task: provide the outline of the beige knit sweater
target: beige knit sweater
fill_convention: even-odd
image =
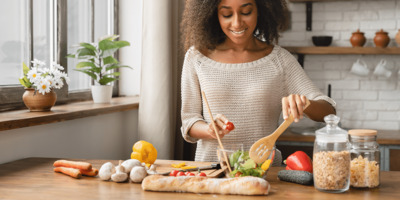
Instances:
[[[216,151],[219,143],[214,139],[210,140],[198,139],[189,136],[188,132],[194,123],[201,120],[210,123],[210,118],[201,97],[201,90],[205,91],[210,108],[213,114],[223,114],[235,124],[235,129],[221,139],[225,149],[231,149],[234,145],[243,144],[244,149],[248,150],[255,141],[273,132],[277,127],[282,108],[281,99],[290,94],[301,94],[312,100],[325,100],[335,106],[335,102],[327,96],[323,95],[307,76],[295,58],[286,50],[276,45],[269,55],[251,62],[235,64],[230,64],[217,62],[205,56],[194,48],[190,48],[186,53],[183,66],[181,87],[182,105],[181,115],[182,119],[182,135],[185,140],[192,143],[197,142],[195,161],[218,161]]]

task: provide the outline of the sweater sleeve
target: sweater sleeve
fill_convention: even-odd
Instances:
[[[198,76],[196,72],[195,65],[197,64],[196,57],[193,46],[186,53],[183,65],[181,81],[181,92],[182,104],[181,113],[182,125],[181,130],[183,138],[188,142],[192,143],[196,143],[199,139],[191,137],[188,133],[193,124],[199,121],[204,121],[204,117],[202,115],[202,106],[201,91]]]
[[[336,102],[332,99],[322,93],[315,85],[307,75],[295,58],[295,57],[286,50],[281,48],[283,54],[280,54],[281,58],[280,59],[283,65],[283,69],[285,74],[285,80],[287,91],[287,95],[292,94],[298,94],[305,95],[308,99],[313,100],[324,100],[331,104],[334,107],[336,107]]]

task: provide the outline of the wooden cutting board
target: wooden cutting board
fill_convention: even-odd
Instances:
[[[170,165],[172,164],[178,164],[184,162],[185,162],[186,166],[194,166],[199,167],[204,166],[208,166],[214,163],[212,162],[201,162],[189,161],[169,160],[156,160],[156,162],[154,163],[156,166],[156,171],[160,173],[167,172],[169,172],[175,169],[176,170],[180,170],[179,168],[175,168]],[[204,170],[200,171],[203,172],[207,174],[207,177],[214,178],[224,177],[224,169],[211,169],[209,170]],[[197,171],[193,171],[193,173],[197,174]]]

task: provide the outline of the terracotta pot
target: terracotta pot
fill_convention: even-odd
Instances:
[[[400,47],[400,28],[395,37],[395,40],[399,47]]]
[[[30,88],[26,88],[22,98],[24,103],[28,108],[31,112],[36,111],[50,111],[53,106],[54,106],[57,99],[57,97],[56,93],[52,90],[48,93],[42,94],[37,91],[35,93],[35,90]]]
[[[377,47],[386,48],[390,41],[389,35],[388,37],[388,32],[384,32],[382,29],[378,32],[376,32],[376,34],[374,38],[374,42],[376,46]]]
[[[353,47],[361,47],[365,44],[366,40],[366,39],[363,32],[360,32],[358,28],[357,31],[352,33],[352,35],[350,39],[350,41]]]

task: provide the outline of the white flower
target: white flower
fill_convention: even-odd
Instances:
[[[35,60],[30,62],[35,66],[33,67],[41,67],[46,65],[45,62],[35,59],[33,59]]]
[[[37,88],[38,92],[44,95],[45,93],[49,93],[51,89],[50,85],[51,85],[49,81],[45,79],[41,79],[43,80],[41,81],[40,82],[37,86]]]
[[[60,71],[64,70],[64,66],[63,68],[61,65],[54,62],[53,61],[53,66],[55,70],[60,70]]]
[[[37,68],[34,68],[30,70],[27,74],[27,78],[32,82],[34,82],[37,78],[41,76],[41,75],[42,74],[38,73]]]
[[[62,80],[63,79],[55,79],[52,86],[57,89],[61,89],[63,87],[64,83]]]
[[[27,72],[26,76],[30,81],[33,85],[31,87],[36,89],[39,93],[43,94],[48,93],[54,88],[56,89],[60,89],[62,88],[64,84],[64,79],[68,85],[69,81],[69,79],[66,73],[61,70],[65,69],[60,65],[56,63],[52,63],[52,67],[50,68],[46,67],[44,62],[40,61],[41,60],[34,59],[34,61],[32,61],[34,67]]]

